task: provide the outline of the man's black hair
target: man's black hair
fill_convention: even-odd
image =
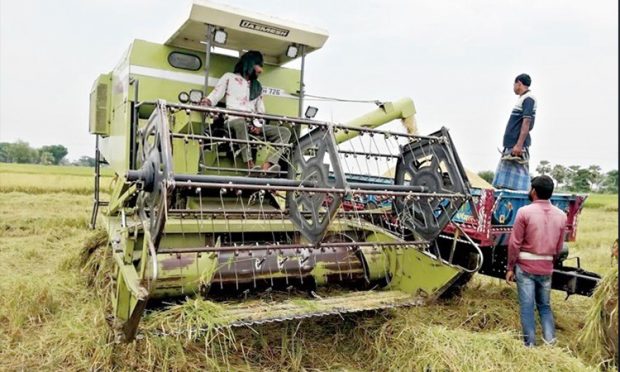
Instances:
[[[234,73],[239,74],[244,77],[250,79],[250,100],[253,100],[259,96],[262,92],[262,87],[261,83],[257,80],[257,76],[254,69],[255,65],[263,66],[263,55],[258,51],[249,51],[242,55],[237,63],[234,68]]]
[[[528,74],[522,73],[515,78],[515,82],[519,81],[524,85],[528,87],[531,85],[531,78]]]
[[[548,176],[546,175],[537,176],[531,179],[531,186],[536,192],[537,197],[540,199],[546,200],[550,199],[553,193],[554,187],[554,181]]]

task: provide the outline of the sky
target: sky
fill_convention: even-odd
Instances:
[[[504,127],[517,98],[512,90],[514,78],[525,71],[532,77],[531,89],[538,101],[537,118],[532,132],[531,169],[542,160],[561,165],[600,165],[604,171],[618,168],[618,6],[617,0],[584,1],[580,0],[453,0],[353,1],[221,0],[216,2],[324,29],[331,34],[324,47],[306,57],[305,81],[307,94],[351,99],[388,101],[411,97],[417,109],[416,119],[421,134],[431,133],[443,126],[449,128],[459,154],[465,166],[476,171],[494,170],[497,165]],[[134,38],[164,43],[189,15],[192,0],[65,0],[61,2],[17,0],[0,0],[0,142],[27,141],[33,147],[63,143],[69,150],[68,158],[74,160],[83,155],[94,156],[94,137],[88,133],[89,92],[97,75],[111,70]],[[317,119],[343,122],[375,109],[372,104],[321,102],[306,102],[320,108]]]

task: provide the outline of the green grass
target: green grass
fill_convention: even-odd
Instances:
[[[65,176],[69,175],[74,176],[87,176],[92,177],[94,173],[94,168],[81,166],[61,166],[51,165],[29,164],[0,163],[0,174],[5,173],[26,173],[40,175],[60,175]],[[113,176],[113,171],[107,167],[102,167],[101,170],[102,175],[107,176]]]
[[[617,195],[608,197],[609,203],[603,208],[590,208],[587,204],[581,213],[578,220],[578,227],[577,240],[569,244],[569,256],[579,256],[585,269],[603,273],[607,271],[611,268],[611,248],[614,240],[618,238],[618,212],[611,209],[617,205],[618,199]]]
[[[20,164],[0,163],[0,192],[23,192],[31,194],[43,194],[52,192],[59,193],[70,193],[86,195],[92,195],[92,191],[94,187],[94,168],[71,166],[51,166],[32,164]],[[108,168],[103,168],[100,183],[101,190],[107,190],[112,180],[113,172]]]
[[[586,201],[585,207],[589,209],[602,209],[606,211],[618,211],[618,196],[610,194],[591,194]]]
[[[0,164],[0,353],[0,369],[5,370],[236,370],[454,370],[579,371],[596,369],[600,360],[576,340],[593,306],[593,299],[574,296],[565,301],[562,293],[554,292],[552,298],[558,330],[559,346],[528,349],[521,347],[516,289],[500,280],[476,276],[460,297],[423,307],[332,317],[239,329],[232,332],[211,332],[208,339],[191,336],[161,337],[147,336],[129,344],[118,343],[106,320],[110,305],[106,298],[106,276],[111,272],[93,255],[85,266],[82,251],[94,248],[105,240],[105,234],[87,229],[91,205],[92,171],[87,168],[29,166]],[[617,195],[591,195],[580,217],[577,241],[571,245],[571,255],[580,255],[585,269],[603,273],[611,271],[610,247],[618,232]],[[143,329],[158,329],[203,322],[204,314],[191,310],[204,307],[200,300],[192,300],[182,307],[173,307],[169,313],[154,313],[144,318]],[[209,311],[224,311],[217,306]]]

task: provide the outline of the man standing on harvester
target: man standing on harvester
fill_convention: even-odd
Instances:
[[[529,88],[531,84],[531,77],[527,74],[520,74],[515,78],[513,90],[519,97],[515,106],[512,111],[504,133],[502,157],[498,166],[492,183],[494,188],[501,188],[515,190],[523,190],[527,191],[530,185],[529,164],[529,147],[531,143],[531,138],[529,133],[533,128],[536,114],[537,104],[536,98],[532,95]]]
[[[262,96],[262,86],[258,79],[263,70],[263,55],[257,51],[249,51],[241,56],[234,69],[234,73],[225,73],[220,79],[210,94],[201,103],[212,107],[225,97],[227,109],[259,113],[265,113],[265,108]],[[228,126],[234,133],[235,138],[246,142],[240,144],[240,150],[242,158],[251,172],[268,172],[272,173],[280,171],[279,161],[284,151],[284,147],[279,147],[267,160],[262,166],[255,166],[248,143],[249,139],[248,132],[254,135],[264,134],[265,139],[270,142],[279,145],[288,143],[291,134],[288,128],[280,126],[264,125],[261,120],[257,119],[248,124],[245,118],[230,116],[228,120]]]

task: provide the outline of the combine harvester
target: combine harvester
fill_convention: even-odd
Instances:
[[[146,307],[199,295],[222,305],[222,319],[214,319],[215,325],[236,326],[428,303],[442,294],[464,274],[469,275],[485,267],[479,245],[469,238],[466,245],[455,244],[458,254],[442,254],[441,237],[449,228],[459,231],[458,243],[469,235],[450,219],[467,204],[472,209],[469,181],[445,128],[425,137],[410,130],[401,132],[378,129],[383,124],[399,119],[413,129],[415,109],[411,99],[380,103],[377,109],[345,124],[313,120],[312,107],[304,111],[304,56],[322,47],[328,37],[325,31],[204,1],[195,1],[188,18],[163,45],[135,39],[114,70],[98,76],[90,96],[90,132],[96,136],[95,201],[90,225],[94,228],[99,208],[104,205],[103,216],[115,265],[113,306],[115,319],[121,324],[126,340],[134,339]],[[266,59],[261,79],[267,114],[258,114],[198,105],[224,73],[232,71],[239,55],[248,50],[260,50]],[[277,145],[258,135],[248,139],[258,165],[274,151],[284,149],[280,171],[253,175],[238,155],[241,141],[230,134],[227,118],[232,115],[288,128],[293,134],[289,143]],[[99,163],[107,163],[116,173],[108,201],[99,200]],[[344,208],[367,198],[383,201],[377,209]],[[250,301],[280,291],[286,294],[283,301]],[[300,58],[301,70],[283,67],[287,62]],[[388,180],[379,175],[394,167],[396,175]]]

